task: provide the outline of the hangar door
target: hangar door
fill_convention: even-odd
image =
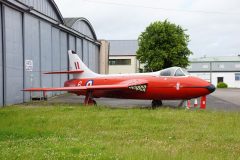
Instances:
[[[85,64],[85,65],[89,66],[89,49],[88,44],[89,42],[85,40],[83,40],[83,61]]]
[[[60,51],[60,33],[59,29],[52,27],[52,71],[60,71],[61,69],[61,61],[60,54],[61,56]],[[54,74],[53,76],[52,74],[53,82],[53,87],[59,87],[61,86],[60,82],[61,83],[60,74]],[[59,92],[53,92],[53,95],[58,95],[61,93]]]
[[[94,55],[95,49],[93,44],[89,42],[88,43],[88,53],[89,59],[88,60],[89,64],[89,68],[93,71],[95,72],[95,59]]]
[[[29,88],[40,87],[40,43],[39,20],[27,14],[24,14],[24,59],[24,66],[25,64],[24,73],[25,71],[24,78],[24,88]],[[29,101],[30,97],[30,93],[26,92],[24,92],[24,99],[25,101]],[[39,98],[41,93],[37,92],[33,92],[31,97],[37,97]]]
[[[10,104],[20,103],[23,102],[23,92],[21,91],[23,88],[23,53],[22,26],[22,17],[21,13],[10,8],[5,6],[4,9],[4,16],[5,24],[4,22],[5,34],[5,61],[6,65],[5,70],[6,75],[5,78],[5,102],[7,105]]]
[[[3,54],[2,50],[3,52],[2,47],[2,21],[1,16],[2,18],[1,13],[1,2],[0,4],[0,107],[3,106],[3,66],[2,62],[3,62],[2,60],[3,56],[2,52]]]
[[[47,75],[42,73],[48,72],[51,72],[52,70],[52,46],[51,42],[52,34],[51,35],[52,30],[51,25],[45,22],[41,21],[40,22],[40,54],[41,60],[40,64],[41,68],[41,87],[46,88],[44,87],[48,88],[52,87],[52,75]],[[52,96],[52,94],[51,92],[47,92],[47,96]]]
[[[68,41],[69,39],[68,43],[69,45],[68,48],[69,46],[68,50],[72,50],[76,52],[76,40],[74,36],[70,35],[67,37],[69,38]],[[73,76],[71,75],[69,75],[70,80]],[[70,70],[72,69],[70,68],[69,68]]]
[[[82,43],[82,39],[77,38],[76,41],[76,51],[81,60],[84,60],[82,59],[83,55],[82,57],[83,54],[82,51],[83,53]]]
[[[76,52],[76,46],[75,43],[76,45],[75,37],[71,35],[69,35],[69,50],[72,50]]]
[[[98,46],[95,45],[95,44],[88,42],[88,56],[89,68],[93,71],[97,73],[99,72],[99,53]]]
[[[68,70],[68,57],[67,50],[68,52],[67,43],[68,45],[67,38],[67,34],[64,32],[60,31],[60,47],[61,57],[60,55],[61,63],[61,69],[59,70],[64,71]],[[64,86],[64,82],[67,81],[68,77],[68,75],[66,74],[62,74],[60,75],[61,77],[61,81],[60,83],[62,88]],[[62,93],[64,93],[63,91]]]

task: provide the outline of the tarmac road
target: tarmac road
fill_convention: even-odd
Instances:
[[[240,89],[217,89],[215,92],[208,96],[207,97],[207,109],[210,110],[214,110],[235,111],[240,111]],[[96,100],[98,104],[103,105],[109,106],[114,108],[115,107],[127,108],[131,107],[131,108],[135,107],[139,107],[143,108],[147,107],[151,107],[151,100],[136,100],[116,99],[104,98],[100,98],[98,99],[94,99]],[[50,102],[73,103],[79,103],[79,104],[83,103],[84,98],[83,96],[79,96],[67,94],[68,95],[63,95],[58,97],[52,98],[48,101]],[[181,101],[177,101],[173,100],[175,101],[163,101],[163,105],[166,106],[177,107],[180,102]],[[198,104],[200,102],[199,98],[198,100]],[[193,105],[193,99],[191,104]]]

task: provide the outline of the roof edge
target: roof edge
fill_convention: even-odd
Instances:
[[[54,0],[50,0],[50,4],[51,2],[54,7],[53,8],[56,12],[62,23],[63,24],[65,24],[64,19],[55,1]]]
[[[89,20],[83,17],[67,17],[63,19],[74,19],[74,22],[71,24],[65,24],[70,26],[68,27],[71,27],[76,23],[79,21],[84,21],[89,27],[92,33],[95,40],[97,40],[97,37],[95,31],[93,27],[89,21]]]

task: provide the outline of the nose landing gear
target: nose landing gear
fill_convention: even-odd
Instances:
[[[152,108],[154,109],[158,107],[162,106],[162,100],[152,100]]]

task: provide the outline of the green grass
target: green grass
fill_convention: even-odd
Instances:
[[[240,113],[228,112],[198,111],[179,109],[172,109],[166,108],[153,110],[145,109],[113,109],[102,107],[85,107],[75,105],[38,103],[36,104],[29,104],[7,107],[0,109],[0,159],[99,159],[190,159],[240,159]]]

